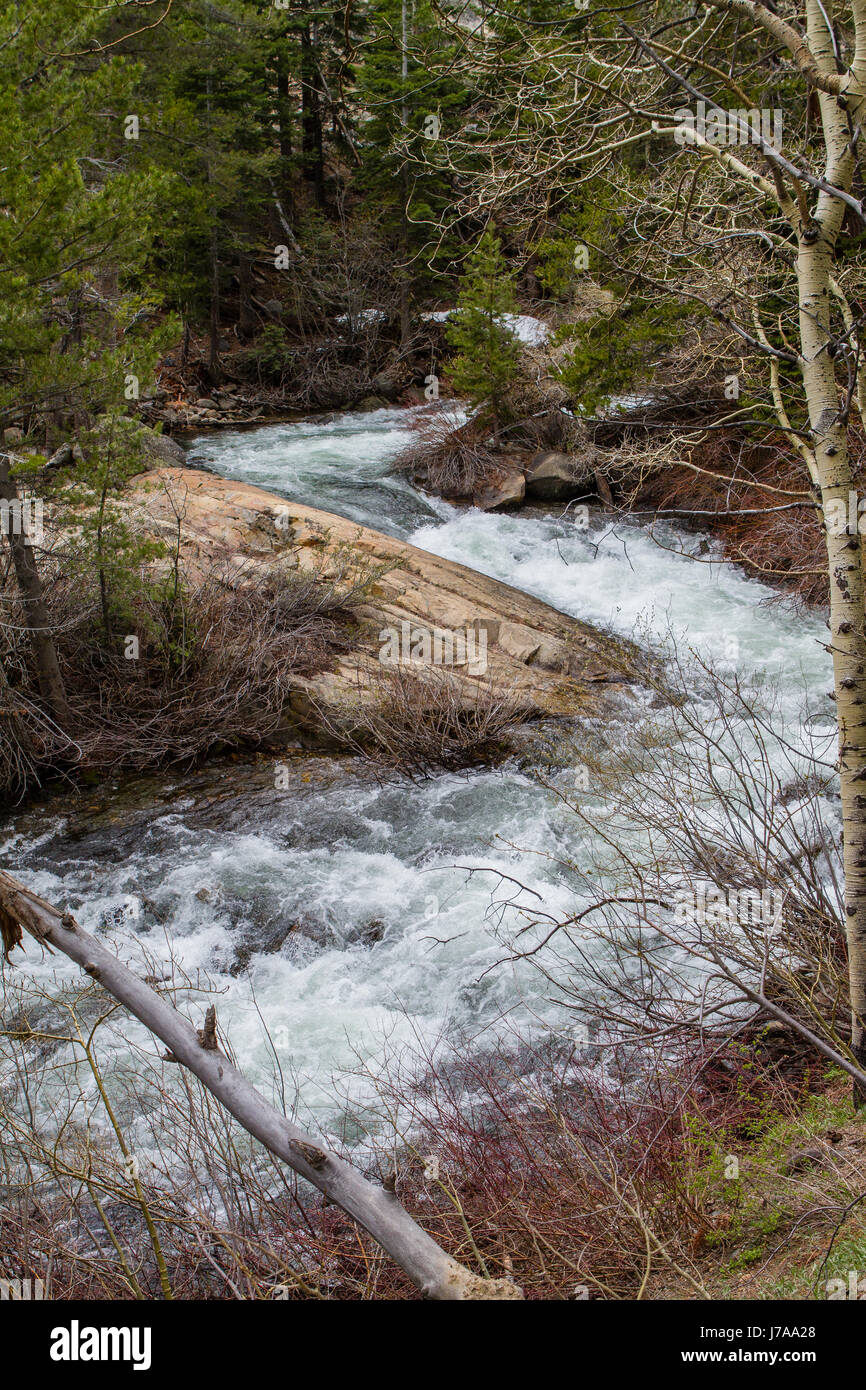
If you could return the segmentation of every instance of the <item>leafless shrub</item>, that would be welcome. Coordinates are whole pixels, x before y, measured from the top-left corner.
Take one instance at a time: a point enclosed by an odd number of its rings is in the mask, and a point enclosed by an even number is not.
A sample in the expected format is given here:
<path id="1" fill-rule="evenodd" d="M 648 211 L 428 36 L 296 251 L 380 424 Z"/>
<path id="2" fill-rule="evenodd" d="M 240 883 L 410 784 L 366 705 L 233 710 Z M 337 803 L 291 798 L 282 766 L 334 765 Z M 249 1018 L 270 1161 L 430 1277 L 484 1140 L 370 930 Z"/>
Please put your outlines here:
<path id="1" fill-rule="evenodd" d="M 503 445 L 533 452 L 552 451 L 566 453 L 578 452 L 585 444 L 585 437 L 576 422 L 565 413 L 555 408 L 542 408 L 535 411 L 518 411 L 518 420 L 502 429 Z"/>
<path id="2" fill-rule="evenodd" d="M 143 600 L 140 605 L 141 649 L 138 661 L 91 646 L 87 628 L 67 637 L 64 655 L 76 675 L 74 701 L 85 759 L 91 764 L 145 767 L 164 762 L 191 761 L 215 747 L 258 742 L 274 731 L 284 716 L 295 676 L 325 668 L 344 639 L 337 616 L 346 611 L 344 596 L 317 578 L 274 575 L 228 584 L 224 575 L 210 574 L 175 601 Z"/>
<path id="3" fill-rule="evenodd" d="M 454 499 L 471 497 L 492 481 L 501 467 L 501 461 L 489 443 L 490 428 L 477 416 L 463 424 L 456 410 L 446 408 L 418 418 L 415 425 L 416 436 L 392 462 L 393 471 L 408 475 L 415 485 L 435 495 Z"/>
<path id="4" fill-rule="evenodd" d="M 352 607 L 367 589 L 368 578 L 339 556 L 331 574 L 214 570 L 190 582 L 170 570 L 162 583 L 140 584 L 128 601 L 123 634 L 107 642 L 100 620 L 100 604 L 94 576 L 59 574 L 52 585 L 52 614 L 57 624 L 56 639 L 74 722 L 70 731 L 58 731 L 39 710 L 21 640 L 23 620 L 5 627 L 6 669 L 15 682 L 1 695 L 11 714 L 0 722 L 0 785 L 9 793 L 22 790 L 47 766 L 148 768 L 164 763 L 191 762 L 215 748 L 255 744 L 268 737 L 284 719 L 296 677 L 325 669 L 349 640 L 347 624 Z M 132 660 L 126 656 L 127 637 L 134 637 L 139 647 Z"/>
<path id="5" fill-rule="evenodd" d="M 3 674 L 0 663 L 0 796 L 12 799 L 20 799 L 37 779 L 40 768 L 62 753 L 73 753 L 76 746 L 27 695 L 10 687 Z"/>
<path id="6" fill-rule="evenodd" d="M 440 770 L 458 770 L 482 763 L 504 750 L 509 730 L 528 716 L 515 700 L 486 682 L 463 683 L 438 668 L 407 668 L 399 666 L 376 673 L 371 690 L 359 690 L 358 698 L 336 715 L 321 711 L 322 722 L 341 745 L 412 777 L 426 777 Z"/>
<path id="7" fill-rule="evenodd" d="M 0 1219 L 3 1225 L 0 1277 L 44 1279 L 51 1298 L 192 1299 L 370 1297 L 382 1258 L 371 1246 L 367 1260 L 358 1261 L 357 1230 L 340 1211 L 325 1211 L 320 1201 L 246 1134 L 191 1075 L 144 1049 L 136 1051 L 134 1066 L 103 1068 L 102 1057 L 128 1048 L 128 1020 L 116 1016 L 116 1004 L 95 985 L 38 984 L 23 975 L 12 978 L 4 976 L 0 1053 L 4 1062 L 0 1100 Z M 177 963 L 148 962 L 171 1001 L 193 1002 L 213 992 L 207 980 L 190 981 Z M 342 1268 L 339 1258 L 341 1231 L 351 1225 L 353 1251 Z M 285 1077 L 275 1065 L 274 1096 L 288 1106 Z"/>
<path id="8" fill-rule="evenodd" d="M 411 1049 L 388 1048 L 374 1070 L 359 1060 L 359 1072 L 375 1095 L 354 1120 L 378 1151 L 381 1172 L 394 1171 L 401 1201 L 439 1231 L 443 1240 L 486 1273 L 513 1277 L 530 1299 L 710 1298 L 719 1277 L 719 1259 L 701 1259 L 725 1227 L 721 1196 L 723 1157 L 775 1115 L 795 1115 L 807 1078 L 793 1082 L 781 1068 L 736 1041 L 687 1041 L 666 1049 L 619 1041 L 599 1030 L 588 1046 L 561 1036 L 542 1043 L 516 1033 L 486 1047 L 450 1028 L 438 1041 L 417 1040 Z M 793 1196 L 798 1179 L 778 1180 Z"/>
<path id="9" fill-rule="evenodd" d="M 529 911 L 511 939 L 514 956 L 533 961 L 560 998 L 587 1020 L 600 1020 L 626 1038 L 725 1037 L 759 1013 L 785 1021 L 837 1065 L 851 1067 L 840 858 L 831 727 L 817 726 L 811 749 L 792 746 L 777 715 L 778 694 L 768 686 L 760 691 L 674 647 L 658 690 L 667 703 L 665 715 L 630 724 L 627 737 L 612 727 L 582 749 L 585 790 L 553 787 L 587 828 L 587 854 L 573 874 L 575 910 L 565 921 Z"/>
<path id="10" fill-rule="evenodd" d="M 69 732 L 61 730 L 41 706 L 33 686 L 32 660 L 25 613 L 17 587 L 11 583 L 8 574 L 0 582 L 0 604 L 3 610 L 0 625 L 0 798 L 20 799 L 38 778 L 40 769 L 56 760 L 77 758 L 80 752 Z"/>

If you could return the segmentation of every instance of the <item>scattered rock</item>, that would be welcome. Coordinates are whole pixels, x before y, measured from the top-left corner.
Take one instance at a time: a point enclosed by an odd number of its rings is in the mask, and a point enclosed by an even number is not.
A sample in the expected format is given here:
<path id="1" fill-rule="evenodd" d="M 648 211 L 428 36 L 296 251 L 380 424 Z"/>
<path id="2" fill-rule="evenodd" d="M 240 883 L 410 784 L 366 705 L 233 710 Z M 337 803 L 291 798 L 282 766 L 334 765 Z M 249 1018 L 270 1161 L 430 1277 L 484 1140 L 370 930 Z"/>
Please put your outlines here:
<path id="1" fill-rule="evenodd" d="M 186 452 L 180 444 L 169 436 L 147 429 L 142 438 L 141 446 L 150 467 L 159 467 L 165 465 L 184 465 L 186 461 Z"/>
<path id="2" fill-rule="evenodd" d="M 370 384 L 372 395 L 384 398 L 387 402 L 393 402 L 397 400 L 399 395 L 399 387 L 391 375 L 386 372 L 382 372 L 375 377 Z"/>
<path id="3" fill-rule="evenodd" d="M 526 492 L 526 480 L 521 472 L 503 471 L 492 477 L 486 486 L 474 495 L 473 504 L 480 509 L 487 511 L 519 506 L 524 500 Z"/>
<path id="4" fill-rule="evenodd" d="M 573 456 L 555 452 L 544 452 L 534 456 L 526 473 L 526 494 L 531 497 L 549 501 L 569 500 L 588 491 L 588 485 L 594 490 L 593 471 L 589 464 Z"/>
<path id="5" fill-rule="evenodd" d="M 61 445 L 47 461 L 45 465 L 45 469 L 52 469 L 65 467 L 73 464 L 73 446 L 67 441 Z"/>
<path id="6" fill-rule="evenodd" d="M 358 941 L 365 946 L 371 946 L 382 941 L 385 933 L 386 923 L 380 919 L 373 919 L 361 925 L 357 934 Z"/>

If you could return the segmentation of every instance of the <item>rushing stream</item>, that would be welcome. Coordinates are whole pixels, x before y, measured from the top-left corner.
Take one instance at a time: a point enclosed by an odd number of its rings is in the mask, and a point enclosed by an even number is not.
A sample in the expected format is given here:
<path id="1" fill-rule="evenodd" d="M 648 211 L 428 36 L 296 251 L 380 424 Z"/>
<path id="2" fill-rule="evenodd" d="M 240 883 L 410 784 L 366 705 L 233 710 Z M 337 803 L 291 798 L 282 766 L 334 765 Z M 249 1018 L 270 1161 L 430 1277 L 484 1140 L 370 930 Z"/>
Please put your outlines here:
<path id="1" fill-rule="evenodd" d="M 187 973 L 206 972 L 221 990 L 217 1010 L 239 1060 L 254 1080 L 271 1076 L 274 1062 L 263 1025 L 271 1032 L 282 1068 L 298 1078 L 301 1114 L 326 1128 L 340 1109 L 333 1080 L 365 1061 L 374 1069 L 383 1050 L 465 1025 L 478 1038 L 518 1026 L 567 1031 L 572 1025 L 530 966 L 490 969 L 503 955 L 494 875 L 467 873 L 471 867 L 497 867 L 541 894 L 545 912 L 565 914 L 573 905 L 564 861 L 579 860 L 585 847 L 577 820 L 518 758 L 500 770 L 379 785 L 351 760 L 298 759 L 289 791 L 275 791 L 270 764 L 241 759 L 199 773 L 84 794 L 11 819 L 4 833 L 3 864 L 53 901 L 71 904 L 86 927 L 109 929 L 126 957 L 137 961 L 142 944 L 157 962 L 173 951 Z M 828 669 L 823 621 L 765 601 L 770 593 L 729 567 L 709 562 L 713 552 L 697 536 L 631 526 L 579 528 L 553 513 L 487 514 L 424 498 L 387 470 L 389 461 L 406 440 L 413 413 L 394 409 L 201 437 L 192 444 L 191 458 L 219 472 L 350 517 L 518 586 L 569 613 L 622 634 L 686 631 L 691 645 L 744 671 L 779 678 L 786 695 L 781 712 L 796 740 L 804 706 L 825 718 Z M 20 969 L 49 993 L 76 973 L 55 958 L 40 962 L 32 944 Z M 128 1022 L 116 1036 L 116 1065 L 130 1044 L 154 1051 L 146 1031 Z M 701 564 L 677 554 L 680 545 L 700 556 Z"/>

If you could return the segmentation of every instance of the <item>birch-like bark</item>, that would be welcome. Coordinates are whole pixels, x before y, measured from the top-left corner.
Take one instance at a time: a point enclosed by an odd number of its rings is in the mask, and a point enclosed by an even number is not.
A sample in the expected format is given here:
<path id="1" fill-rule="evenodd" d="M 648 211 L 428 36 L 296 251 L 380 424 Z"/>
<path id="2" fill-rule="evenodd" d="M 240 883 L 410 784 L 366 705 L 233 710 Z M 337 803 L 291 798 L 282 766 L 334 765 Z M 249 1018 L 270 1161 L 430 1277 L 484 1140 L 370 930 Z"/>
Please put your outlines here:
<path id="1" fill-rule="evenodd" d="M 52 631 L 50 616 L 44 598 L 40 575 L 30 542 L 23 529 L 19 534 L 12 523 L 12 509 L 18 497 L 17 488 L 10 475 L 9 456 L 0 451 L 0 500 L 8 503 L 10 508 L 7 540 L 11 550 L 19 592 L 26 617 L 28 635 L 33 653 L 40 695 L 60 727 L 68 730 L 72 722 Z"/>
<path id="2" fill-rule="evenodd" d="M 0 909 L 5 910 L 4 940 L 8 954 L 12 919 L 28 930 L 37 940 L 69 957 L 125 1007 L 167 1046 L 173 1060 L 187 1066 L 253 1137 L 362 1225 L 427 1297 L 437 1300 L 521 1300 L 523 1292 L 508 1280 L 485 1279 L 470 1272 L 449 1255 L 408 1215 L 393 1192 L 367 1179 L 272 1107 L 214 1045 L 213 1038 L 196 1030 L 190 1022 L 121 963 L 114 954 L 74 921 L 4 872 L 0 871 Z"/>
<path id="3" fill-rule="evenodd" d="M 831 645 L 839 738 L 839 767 L 843 825 L 846 928 L 852 1021 L 852 1052 L 860 1066 L 866 1063 L 866 609 L 860 535 L 826 524 L 826 518 L 848 513 L 849 493 L 856 491 L 847 441 L 847 421 L 842 410 L 833 359 L 827 350 L 832 338 L 830 302 L 834 252 L 844 216 L 844 203 L 821 191 L 809 220 L 798 227 L 798 275 L 801 366 L 824 516 L 830 590 Z M 856 128 L 866 109 L 866 33 L 859 4 L 852 6 L 857 22 L 857 55 L 843 83 L 844 105 L 826 90 L 818 92 L 826 150 L 825 180 L 848 191 L 852 184 L 854 161 L 848 116 Z M 831 0 L 807 0 L 807 36 L 811 52 L 823 74 L 836 76 L 836 60 L 827 20 L 832 18 Z M 854 1087 L 857 1101 L 866 1105 L 866 1090 Z"/>

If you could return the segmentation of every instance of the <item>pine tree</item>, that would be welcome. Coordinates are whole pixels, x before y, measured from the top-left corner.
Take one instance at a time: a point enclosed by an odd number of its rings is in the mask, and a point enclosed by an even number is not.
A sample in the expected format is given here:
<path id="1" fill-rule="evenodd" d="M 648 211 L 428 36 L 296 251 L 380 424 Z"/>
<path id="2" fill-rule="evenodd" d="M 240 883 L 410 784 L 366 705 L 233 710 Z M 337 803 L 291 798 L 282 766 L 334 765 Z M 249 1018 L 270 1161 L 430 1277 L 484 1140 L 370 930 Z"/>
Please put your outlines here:
<path id="1" fill-rule="evenodd" d="M 89 52 L 105 34 L 105 13 L 77 0 L 51 0 L 32 8 L 0 2 L 0 31 L 7 35 L 0 72 L 0 127 L 3 131 L 0 237 L 0 428 L 53 414 L 62 430 L 66 413 L 81 414 L 127 398 L 131 379 L 145 383 L 156 357 L 152 311 L 157 299 L 147 281 L 145 259 L 152 243 L 155 217 L 171 193 L 171 180 L 157 170 L 132 170 L 129 162 L 134 141 L 124 138 L 136 109 L 137 66 L 113 53 L 110 60 L 94 59 Z"/>
<path id="2" fill-rule="evenodd" d="M 274 18 L 246 0 L 227 0 L 217 9 L 205 0 L 189 0 L 183 8 L 169 14 L 162 28 L 142 41 L 147 58 L 137 93 L 143 121 L 136 154 L 141 168 L 169 171 L 177 178 L 175 196 L 163 214 L 155 263 L 167 301 L 182 312 L 185 322 L 208 318 L 210 343 L 207 366 L 212 383 L 221 378 L 220 339 L 224 305 L 233 270 L 239 285 L 240 319 L 245 332 L 254 318 L 251 303 L 251 267 L 257 257 L 274 250 L 268 214 L 281 175 L 279 141 L 274 125 L 278 101 L 276 74 L 270 70 Z"/>
<path id="3" fill-rule="evenodd" d="M 103 59 L 99 48 L 109 23 L 104 11 L 75 0 L 46 0 L 37 8 L 0 2 L 0 31 L 7 36 L 0 73 L 0 127 L 3 131 L 4 165 L 0 190 L 0 343 L 0 497 L 10 514 L 16 502 L 16 477 L 22 462 L 7 445 L 4 430 L 13 425 L 32 435 L 65 434 L 107 408 L 124 409 L 150 374 L 172 326 L 155 330 L 151 316 L 156 302 L 145 277 L 156 211 L 169 192 L 171 182 L 157 171 L 137 171 L 130 168 L 128 132 L 138 128 L 134 92 L 139 69 L 114 53 Z M 34 547 L 11 523 L 4 525 L 32 647 L 35 671 L 42 699 L 60 725 L 69 725 L 69 709 Z"/>
<path id="4" fill-rule="evenodd" d="M 433 286 L 429 261 L 442 265 L 451 261 L 460 248 L 451 236 L 439 243 L 438 228 L 452 200 L 452 181 L 445 157 L 445 133 L 457 127 L 466 97 L 463 82 L 448 69 L 456 54 L 454 40 L 443 31 L 430 0 L 372 0 L 367 17 L 370 33 L 363 45 L 355 97 L 365 114 L 359 126 L 359 146 L 362 162 L 356 178 L 357 188 L 378 211 L 380 223 L 394 248 L 401 291 L 401 338 L 405 347 L 409 331 L 410 302 L 413 292 Z M 434 63 L 446 71 L 444 76 L 430 75 Z"/>
<path id="5" fill-rule="evenodd" d="M 505 317 L 518 312 L 513 285 L 513 275 L 509 270 L 498 238 L 489 227 L 468 259 L 456 310 L 449 321 L 448 340 L 456 352 L 449 365 L 450 374 L 455 388 L 477 407 L 488 403 L 496 441 L 503 418 L 504 398 L 509 388 L 519 375 L 519 345 Z"/>

